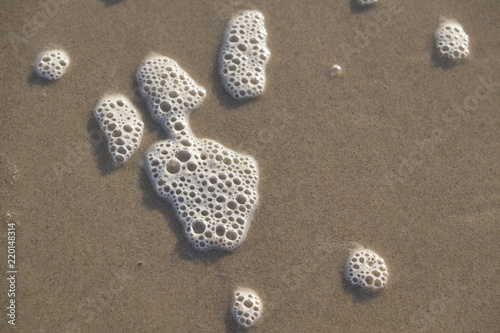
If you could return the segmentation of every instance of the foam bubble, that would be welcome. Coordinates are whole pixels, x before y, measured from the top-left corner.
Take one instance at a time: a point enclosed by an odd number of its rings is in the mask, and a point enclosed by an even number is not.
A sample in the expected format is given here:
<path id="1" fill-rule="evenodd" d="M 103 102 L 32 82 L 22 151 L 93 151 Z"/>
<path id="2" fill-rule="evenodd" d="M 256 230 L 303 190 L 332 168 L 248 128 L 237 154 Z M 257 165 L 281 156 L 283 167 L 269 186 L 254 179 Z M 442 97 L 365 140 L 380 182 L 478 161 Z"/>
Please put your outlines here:
<path id="1" fill-rule="evenodd" d="M 143 130 L 144 126 L 139 114 L 135 109 L 130 101 L 124 95 L 113 95 L 102 98 L 98 103 L 94 111 L 94 116 L 98 122 L 101 128 L 108 140 L 108 149 L 114 161 L 120 163 L 126 162 L 136 150 L 139 146 L 142 138 Z"/>
<path id="2" fill-rule="evenodd" d="M 61 50 L 50 50 L 52 51 L 43 52 L 39 54 L 35 63 L 33 66 L 34 72 L 38 77 L 52 81 L 60 79 L 65 72 L 69 65 L 70 59 L 67 53 Z"/>
<path id="3" fill-rule="evenodd" d="M 439 27 L 436 32 L 435 37 L 436 47 L 439 54 L 441 56 L 451 60 L 465 59 L 469 54 L 469 38 L 459 23 L 453 20 L 443 18 Z"/>
<path id="4" fill-rule="evenodd" d="M 219 62 L 219 68 L 224 87 L 235 99 L 242 99 L 259 96 L 263 93 L 266 81 L 266 66 L 271 54 L 266 44 L 267 32 L 264 26 L 264 18 L 263 14 L 255 10 L 242 12 L 231 19 L 226 30 L 221 47 Z"/>
<path id="5" fill-rule="evenodd" d="M 238 324 L 243 327 L 247 328 L 251 327 L 255 325 L 262 315 L 263 307 L 262 301 L 255 291 L 247 288 L 238 288 L 234 293 L 231 307 L 232 311 L 233 317 Z"/>
<path id="6" fill-rule="evenodd" d="M 387 285 L 388 273 L 384 260 L 378 256 L 375 252 L 363 248 L 359 248 L 352 251 L 346 264 L 345 276 L 348 282 L 355 286 L 360 286 L 372 290 L 378 290 L 382 289 Z"/>

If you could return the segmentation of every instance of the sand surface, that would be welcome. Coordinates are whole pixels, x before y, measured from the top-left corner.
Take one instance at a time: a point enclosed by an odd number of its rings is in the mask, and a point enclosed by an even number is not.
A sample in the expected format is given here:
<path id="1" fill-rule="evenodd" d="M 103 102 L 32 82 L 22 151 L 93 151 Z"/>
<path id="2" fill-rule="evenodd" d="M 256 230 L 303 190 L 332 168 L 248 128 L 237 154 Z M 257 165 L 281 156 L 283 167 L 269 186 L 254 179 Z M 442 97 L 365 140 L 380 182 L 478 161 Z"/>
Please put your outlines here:
<path id="1" fill-rule="evenodd" d="M 499 330 L 500 115 L 500 8 L 497 0 L 381 0 L 373 9 L 360 11 L 345 0 L 244 1 L 214 0 L 143 1 L 51 0 L 47 10 L 40 1 L 3 1 L 0 15 L 2 118 L 0 130 L 0 195 L 2 276 L 6 276 L 7 234 L 6 213 L 17 223 L 17 326 L 7 324 L 7 279 L 0 282 L 0 331 L 49 332 L 237 332 L 227 313 L 233 288 L 243 286 L 257 290 L 265 302 L 264 316 L 254 332 L 491 332 Z M 156 195 L 140 165 L 148 146 L 167 137 L 151 119 L 143 101 L 134 92 L 134 75 L 142 59 L 152 51 L 174 58 L 209 94 L 190 120 L 194 133 L 255 157 L 260 167 L 260 202 L 245 243 L 232 253 L 199 254 L 190 249 L 172 209 Z M 218 48 L 228 19 L 240 9 L 260 9 L 265 16 L 271 58 L 265 95 L 253 101 L 235 102 L 222 88 L 217 72 Z M 122 168 L 114 169 L 92 113 L 97 101 L 107 92 L 119 92 L 132 99 L 145 120 L 145 134 L 139 150 Z M 391 275 L 387 290 L 373 296 L 347 286 L 341 271 L 353 241 L 364 245 L 385 258 Z M 451 68 L 435 58 L 432 39 L 441 16 L 456 17 L 470 37 L 471 57 L 468 62 Z M 72 56 L 72 64 L 60 82 L 47 83 L 33 76 L 30 65 L 38 53 L 51 46 L 62 47 Z M 329 68 L 337 62 L 344 70 L 344 78 L 331 78 Z"/>

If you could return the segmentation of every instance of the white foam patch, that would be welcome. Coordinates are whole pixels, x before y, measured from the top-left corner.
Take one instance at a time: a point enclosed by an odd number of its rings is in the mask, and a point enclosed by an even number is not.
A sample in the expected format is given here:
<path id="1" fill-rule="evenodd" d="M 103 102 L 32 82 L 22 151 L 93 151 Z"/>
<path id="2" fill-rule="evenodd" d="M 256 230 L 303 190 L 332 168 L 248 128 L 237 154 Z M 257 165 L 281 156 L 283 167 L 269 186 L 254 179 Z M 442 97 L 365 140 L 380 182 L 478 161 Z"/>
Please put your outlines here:
<path id="1" fill-rule="evenodd" d="M 266 82 L 266 66 L 271 54 L 266 44 L 267 34 L 264 24 L 264 15 L 258 11 L 253 10 L 242 12 L 231 19 L 226 30 L 221 47 L 219 62 L 219 67 L 224 87 L 235 99 L 242 99 L 259 96 L 263 93 Z"/>
<path id="2" fill-rule="evenodd" d="M 135 109 L 132 104 L 125 96 L 119 95 L 103 97 L 98 103 L 94 111 L 94 116 L 98 122 L 101 128 L 108 140 L 108 149 L 114 161 L 120 163 L 124 163 L 129 159 L 139 146 L 142 138 L 144 126 L 139 114 Z"/>
<path id="3" fill-rule="evenodd" d="M 158 195 L 170 203 L 184 227 L 185 234 L 195 249 L 201 250 L 216 249 L 232 250 L 241 244 L 246 237 L 258 199 L 257 189 L 258 181 L 258 166 L 253 158 L 233 151 L 214 141 L 197 138 L 191 131 L 186 117 L 191 111 L 200 105 L 205 95 L 205 90 L 197 85 L 174 61 L 165 57 L 157 57 L 145 61 L 138 72 L 137 79 L 144 96 L 148 99 L 150 111 L 173 136 L 172 140 L 161 141 L 153 145 L 147 153 L 145 169 Z M 169 103 L 170 108 L 162 110 L 161 103 Z M 173 91 L 177 93 L 176 97 L 170 96 Z"/>
<path id="4" fill-rule="evenodd" d="M 257 194 L 258 172 L 257 165 L 252 158 L 232 151 L 213 141 L 190 138 L 184 138 L 181 142 L 167 141 L 161 141 L 152 146 L 147 155 L 147 172 L 154 187 L 159 196 L 167 200 L 174 208 L 178 217 L 183 223 L 185 233 L 195 249 L 204 250 L 215 248 L 231 250 L 239 246 L 246 236 L 258 198 Z"/>
<path id="5" fill-rule="evenodd" d="M 240 288 L 234 292 L 233 296 L 232 307 L 232 313 L 235 320 L 240 326 L 247 328 L 251 327 L 255 325 L 262 315 L 263 307 L 262 301 L 255 291 L 245 288 Z"/>
<path id="6" fill-rule="evenodd" d="M 469 55 L 469 38 L 459 23 L 453 20 L 443 19 L 435 35 L 436 47 L 440 56 L 445 57 L 451 60 L 464 59 Z"/>
<path id="7" fill-rule="evenodd" d="M 374 4 L 379 0 L 357 0 L 357 3 L 362 6 L 369 6 Z"/>
<path id="8" fill-rule="evenodd" d="M 136 75 L 136 79 L 140 90 L 143 97 L 147 99 L 148 107 L 153 118 L 162 125 L 167 132 L 174 130 L 172 134 L 175 136 L 176 130 L 175 124 L 181 119 L 201 105 L 206 95 L 206 90 L 200 86 L 173 60 L 167 57 L 159 55 L 153 55 L 145 60 L 141 65 Z"/>
<path id="9" fill-rule="evenodd" d="M 348 282 L 355 286 L 360 286 L 368 289 L 375 290 L 383 289 L 387 285 L 388 277 L 388 272 L 384 260 L 377 255 L 377 254 L 370 250 L 359 248 L 353 251 L 352 251 L 346 265 L 346 269 L 345 276 Z"/>
<path id="10" fill-rule="evenodd" d="M 52 50 L 39 54 L 34 65 L 33 66 L 34 72 L 38 77 L 49 80 L 56 80 L 60 79 L 65 72 L 68 67 L 70 63 L 70 59 L 67 53 L 61 50 Z"/>

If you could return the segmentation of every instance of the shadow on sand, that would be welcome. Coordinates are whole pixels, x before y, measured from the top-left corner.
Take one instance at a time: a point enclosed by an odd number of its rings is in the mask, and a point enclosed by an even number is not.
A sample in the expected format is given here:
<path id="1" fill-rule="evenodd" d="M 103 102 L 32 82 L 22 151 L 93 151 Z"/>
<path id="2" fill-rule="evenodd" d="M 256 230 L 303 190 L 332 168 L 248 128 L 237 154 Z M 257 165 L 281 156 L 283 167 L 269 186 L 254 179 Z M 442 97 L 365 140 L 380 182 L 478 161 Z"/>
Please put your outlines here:
<path id="1" fill-rule="evenodd" d="M 364 6 L 359 4 L 358 1 L 359 0 L 351 0 L 350 3 L 350 13 L 353 14 L 358 14 L 363 13 L 370 10 L 375 6 L 373 5 L 366 5 Z"/>

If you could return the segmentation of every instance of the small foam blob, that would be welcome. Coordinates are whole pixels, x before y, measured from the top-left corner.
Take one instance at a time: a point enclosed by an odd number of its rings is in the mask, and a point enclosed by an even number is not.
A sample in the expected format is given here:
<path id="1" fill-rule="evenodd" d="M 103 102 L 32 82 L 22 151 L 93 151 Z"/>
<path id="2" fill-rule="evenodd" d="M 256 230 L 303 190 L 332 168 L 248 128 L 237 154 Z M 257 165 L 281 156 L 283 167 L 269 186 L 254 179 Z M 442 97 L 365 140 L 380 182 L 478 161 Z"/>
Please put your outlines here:
<path id="1" fill-rule="evenodd" d="M 357 0 L 357 4 L 361 6 L 369 6 L 374 4 L 377 3 L 378 0 Z"/>
<path id="2" fill-rule="evenodd" d="M 98 122 L 101 128 L 108 140 L 108 148 L 113 160 L 118 163 L 124 163 L 129 159 L 139 146 L 142 138 L 144 126 L 139 114 L 135 109 L 132 104 L 125 96 L 119 95 L 103 97 L 98 103 L 94 110 L 94 116 Z"/>
<path id="3" fill-rule="evenodd" d="M 245 328 L 251 327 L 255 325 L 262 315 L 263 306 L 262 302 L 260 298 L 255 291 L 245 288 L 238 288 L 234 293 L 231 307 L 234 320 L 241 326 Z"/>
<path id="4" fill-rule="evenodd" d="M 255 10 L 241 12 L 232 18 L 228 24 L 221 47 L 219 62 L 219 67 L 220 73 L 224 87 L 235 99 L 244 99 L 258 96 L 262 94 L 264 90 L 266 81 L 266 66 L 269 60 L 271 53 L 266 44 L 267 34 L 264 24 L 264 18 L 263 14 Z"/>
<path id="5" fill-rule="evenodd" d="M 341 66 L 336 64 L 334 65 L 333 65 L 330 71 L 330 74 L 332 78 L 338 77 L 342 77 L 343 75 L 343 70 Z"/>
<path id="6" fill-rule="evenodd" d="M 469 38 L 459 23 L 453 20 L 447 19 L 442 19 L 439 27 L 436 32 L 435 37 L 436 47 L 439 55 L 450 60 L 466 59 L 469 54 Z"/>
<path id="7" fill-rule="evenodd" d="M 352 251 L 346 264 L 346 269 L 345 276 L 348 282 L 355 286 L 359 286 L 371 290 L 379 290 L 386 287 L 389 275 L 384 260 L 378 256 L 375 252 L 363 248 L 359 248 Z"/>
<path id="8" fill-rule="evenodd" d="M 70 63 L 70 59 L 67 53 L 61 50 L 53 50 L 45 52 L 39 54 L 35 63 L 33 66 L 34 72 L 38 77 L 51 81 L 60 79 L 67 69 Z"/>
<path id="9" fill-rule="evenodd" d="M 153 118 L 162 125 L 167 132 L 179 132 L 174 125 L 177 119 L 183 118 L 188 114 L 200 106 L 206 95 L 206 90 L 200 86 L 173 60 L 167 57 L 159 55 L 152 55 L 144 60 L 137 72 L 136 79 L 142 96 L 147 99 L 149 109 Z"/>

